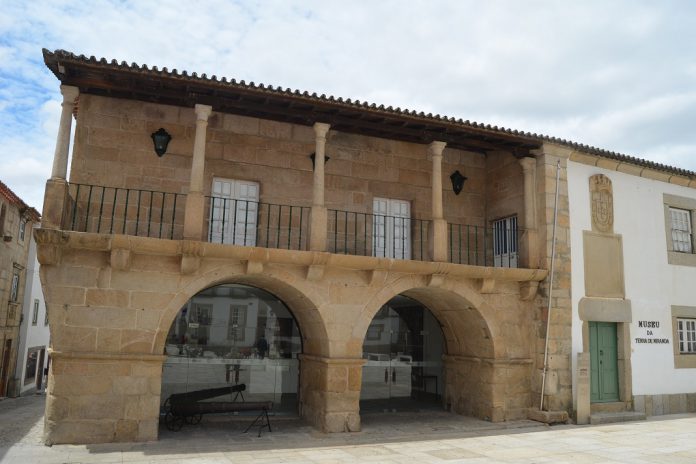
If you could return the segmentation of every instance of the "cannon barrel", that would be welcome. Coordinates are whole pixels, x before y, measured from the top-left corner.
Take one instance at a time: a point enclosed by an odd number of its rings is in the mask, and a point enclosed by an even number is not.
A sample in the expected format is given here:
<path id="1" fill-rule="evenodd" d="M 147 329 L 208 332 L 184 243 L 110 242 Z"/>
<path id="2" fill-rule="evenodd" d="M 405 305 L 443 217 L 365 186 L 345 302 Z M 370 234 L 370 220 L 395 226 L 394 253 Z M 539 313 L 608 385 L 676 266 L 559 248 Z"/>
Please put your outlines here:
<path id="1" fill-rule="evenodd" d="M 172 404 L 186 402 L 196 402 L 221 396 L 226 394 L 230 394 L 244 391 L 246 387 L 245 383 L 232 386 L 199 390 L 183 393 L 179 393 L 170 395 L 169 399 Z"/>

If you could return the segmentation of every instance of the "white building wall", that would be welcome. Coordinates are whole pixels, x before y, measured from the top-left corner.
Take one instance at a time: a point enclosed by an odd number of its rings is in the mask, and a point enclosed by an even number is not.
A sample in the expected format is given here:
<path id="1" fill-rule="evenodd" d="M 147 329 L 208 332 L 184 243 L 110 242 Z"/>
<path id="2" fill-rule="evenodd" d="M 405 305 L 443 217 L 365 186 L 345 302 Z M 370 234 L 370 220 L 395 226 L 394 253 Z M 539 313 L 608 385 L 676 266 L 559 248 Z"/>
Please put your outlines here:
<path id="1" fill-rule="evenodd" d="M 20 394 L 32 391 L 36 388 L 36 379 L 26 386 L 24 383 L 28 350 L 32 348 L 41 348 L 45 350 L 43 366 L 37 366 L 37 376 L 39 373 L 38 369 L 42 369 L 48 365 L 48 350 L 50 337 L 49 328 L 45 323 L 46 317 L 46 306 L 42 290 L 39 274 L 39 264 L 37 259 L 36 246 L 31 230 L 26 230 L 27 235 L 30 241 L 30 246 L 27 264 L 26 277 L 26 286 L 23 304 L 23 319 L 20 329 L 20 343 L 19 347 L 16 373 L 20 387 Z M 32 324 L 35 299 L 39 301 L 39 308 L 36 325 Z M 42 388 L 45 388 L 47 377 L 43 376 Z"/>
<path id="2" fill-rule="evenodd" d="M 696 369 L 675 369 L 674 364 L 671 305 L 696 306 L 696 267 L 669 265 L 667 259 L 667 233 L 665 229 L 663 193 L 696 199 L 696 190 L 671 184 L 568 161 L 568 179 L 572 265 L 573 349 L 573 385 L 576 392 L 576 355 L 582 351 L 582 325 L 578 315 L 578 302 L 585 296 L 583 246 L 583 230 L 591 230 L 591 214 L 589 177 L 601 173 L 611 179 L 613 188 L 614 220 L 614 233 L 622 235 L 626 299 L 631 301 L 633 321 L 630 325 L 631 343 L 632 385 L 633 395 L 675 394 L 696 392 Z M 669 338 L 669 344 L 640 344 L 635 342 L 636 337 L 645 337 L 646 329 L 637 327 L 640 320 L 659 321 L 660 327 L 653 330 L 653 338 Z"/>

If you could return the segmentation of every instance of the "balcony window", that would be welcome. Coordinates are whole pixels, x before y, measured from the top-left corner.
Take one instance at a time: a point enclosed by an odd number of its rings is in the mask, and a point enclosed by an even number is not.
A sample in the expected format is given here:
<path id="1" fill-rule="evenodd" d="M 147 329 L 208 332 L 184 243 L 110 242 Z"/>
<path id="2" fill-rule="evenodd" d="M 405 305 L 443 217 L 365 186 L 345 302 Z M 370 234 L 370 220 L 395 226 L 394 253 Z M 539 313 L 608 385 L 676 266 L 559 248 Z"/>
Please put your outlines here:
<path id="1" fill-rule="evenodd" d="M 385 257 L 401 259 L 411 259 L 410 216 L 410 204 L 406 201 L 392 199 L 378 198 L 374 198 L 373 203 L 373 228 L 374 232 L 373 247 L 373 255 L 379 257 Z"/>
<path id="2" fill-rule="evenodd" d="M 259 184 L 255 182 L 218 178 L 214 178 L 212 188 L 210 218 L 209 241 L 215 243 L 222 243 L 247 246 L 256 246 L 256 230 L 259 205 Z"/>
<path id="3" fill-rule="evenodd" d="M 493 242 L 494 266 L 499 267 L 517 267 L 518 260 L 517 237 L 517 216 L 511 216 L 493 222 Z"/>

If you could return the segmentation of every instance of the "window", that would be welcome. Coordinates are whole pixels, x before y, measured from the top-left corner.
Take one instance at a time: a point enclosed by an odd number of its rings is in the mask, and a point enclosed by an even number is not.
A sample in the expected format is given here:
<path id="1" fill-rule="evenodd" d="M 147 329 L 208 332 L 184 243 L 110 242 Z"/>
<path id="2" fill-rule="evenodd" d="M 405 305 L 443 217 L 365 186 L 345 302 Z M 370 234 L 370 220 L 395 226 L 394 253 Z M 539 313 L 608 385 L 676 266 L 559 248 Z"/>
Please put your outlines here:
<path id="1" fill-rule="evenodd" d="M 37 369 L 38 366 L 39 348 L 30 348 L 27 352 L 27 356 L 26 360 L 25 371 L 24 386 L 28 385 L 34 382 L 36 377 Z"/>
<path id="2" fill-rule="evenodd" d="M 210 213 L 209 241 L 215 243 L 222 243 L 249 246 L 256 246 L 256 230 L 259 201 L 259 184 L 255 182 L 217 178 L 213 178 Z"/>
<path id="3" fill-rule="evenodd" d="M 246 314 L 248 308 L 244 305 L 238 305 L 232 304 L 229 309 L 228 332 L 228 340 L 235 342 L 244 342 L 245 336 Z"/>
<path id="4" fill-rule="evenodd" d="M 0 207 L 0 239 L 2 239 L 4 235 L 5 228 L 6 210 L 6 206 L 7 205 L 3 204 Z"/>
<path id="5" fill-rule="evenodd" d="M 671 233 L 673 248 L 674 251 L 678 252 L 691 253 L 692 251 L 692 240 L 691 217 L 691 212 L 687 210 L 670 207 Z"/>
<path id="6" fill-rule="evenodd" d="M 34 302 L 32 320 L 32 325 L 36 326 L 37 324 L 39 308 L 39 300 L 35 298 Z"/>
<path id="7" fill-rule="evenodd" d="M 518 241 L 517 216 L 511 216 L 493 222 L 493 244 L 494 266 L 499 267 L 517 267 L 518 263 Z"/>
<path id="8" fill-rule="evenodd" d="M 26 221 L 24 220 L 20 220 L 19 229 L 19 239 L 20 241 L 24 241 L 25 237 Z"/>
<path id="9" fill-rule="evenodd" d="M 696 319 L 677 319 L 677 328 L 679 348 L 679 352 L 683 354 L 684 353 L 696 354 Z"/>
<path id="10" fill-rule="evenodd" d="M 666 234 L 667 256 L 669 264 L 687 266 L 696 266 L 696 250 L 694 246 L 694 231 L 696 227 L 696 198 L 683 197 L 669 194 L 663 194 L 665 230 Z"/>
<path id="11" fill-rule="evenodd" d="M 411 259 L 410 231 L 410 206 L 409 202 L 400 200 L 380 198 L 374 198 L 373 203 L 373 256 L 394 258 L 401 259 Z"/>
<path id="12" fill-rule="evenodd" d="M 47 326 L 49 325 L 48 308 L 46 304 L 44 304 L 45 310 L 45 314 L 44 325 Z"/>
<path id="13" fill-rule="evenodd" d="M 16 270 L 13 275 L 11 287 L 10 300 L 12 302 L 16 302 L 18 298 L 19 284 L 19 274 Z"/>

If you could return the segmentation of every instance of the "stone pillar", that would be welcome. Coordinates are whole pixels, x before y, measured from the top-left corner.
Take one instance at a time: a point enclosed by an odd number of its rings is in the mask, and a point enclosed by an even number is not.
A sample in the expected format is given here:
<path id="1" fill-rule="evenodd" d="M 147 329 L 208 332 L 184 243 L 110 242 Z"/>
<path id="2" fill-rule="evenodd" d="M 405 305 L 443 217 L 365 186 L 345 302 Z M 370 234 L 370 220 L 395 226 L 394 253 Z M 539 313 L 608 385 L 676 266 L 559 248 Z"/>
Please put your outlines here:
<path id="1" fill-rule="evenodd" d="M 447 232 L 447 222 L 444 218 L 443 211 L 442 178 L 442 154 L 446 144 L 445 142 L 435 141 L 428 146 L 428 151 L 431 156 L 432 162 L 432 220 L 433 224 L 430 244 L 432 260 L 438 262 L 446 262 L 448 241 Z"/>
<path id="2" fill-rule="evenodd" d="M 166 356 L 147 354 L 67 352 L 51 351 L 51 365 L 47 383 L 44 440 L 46 444 L 86 444 L 91 443 L 156 441 L 158 434 L 162 365 Z"/>
<path id="3" fill-rule="evenodd" d="M 69 155 L 72 117 L 75 105 L 75 101 L 79 95 L 79 91 L 77 87 L 61 85 L 61 92 L 63 96 L 61 118 L 57 138 L 51 177 L 47 182 L 45 192 L 42 216 L 42 227 L 50 229 L 62 229 L 62 219 L 68 197 L 67 170 Z"/>
<path id="4" fill-rule="evenodd" d="M 196 130 L 195 135 L 189 192 L 187 196 L 186 203 L 184 226 L 184 239 L 200 241 L 204 238 L 203 230 L 205 210 L 204 212 L 205 201 L 203 190 L 205 159 L 206 129 L 207 131 L 208 118 L 212 111 L 212 107 L 207 105 L 195 104 L 196 122 Z"/>
<path id="5" fill-rule="evenodd" d="M 362 375 L 362 368 L 365 363 L 365 359 L 339 358 L 328 358 L 310 355 L 300 355 L 301 382 L 300 389 L 300 415 L 315 427 L 325 432 L 352 432 L 360 430 L 360 422 L 359 405 Z"/>
<path id="6" fill-rule="evenodd" d="M 584 352 L 582 353 L 577 353 L 577 385 L 576 420 L 576 424 L 581 425 L 590 423 L 591 400 L 590 381 L 590 352 Z"/>
<path id="7" fill-rule="evenodd" d="M 521 266 L 528 268 L 539 268 L 539 256 L 537 239 L 536 208 L 536 159 L 532 157 L 526 157 L 519 160 L 523 170 L 524 180 L 524 196 L 525 214 L 524 229 L 521 235 Z"/>
<path id="8" fill-rule="evenodd" d="M 310 235 L 310 251 L 326 251 L 327 231 L 327 211 L 324 201 L 324 175 L 325 153 L 326 136 L 330 128 L 330 124 L 320 123 L 314 123 L 315 139 L 315 153 L 313 183 L 313 199 L 311 212 Z"/>

